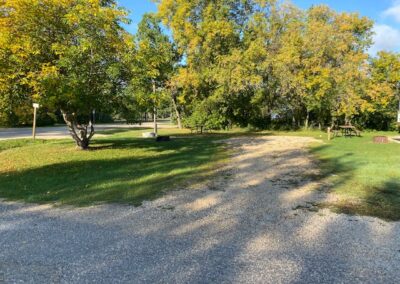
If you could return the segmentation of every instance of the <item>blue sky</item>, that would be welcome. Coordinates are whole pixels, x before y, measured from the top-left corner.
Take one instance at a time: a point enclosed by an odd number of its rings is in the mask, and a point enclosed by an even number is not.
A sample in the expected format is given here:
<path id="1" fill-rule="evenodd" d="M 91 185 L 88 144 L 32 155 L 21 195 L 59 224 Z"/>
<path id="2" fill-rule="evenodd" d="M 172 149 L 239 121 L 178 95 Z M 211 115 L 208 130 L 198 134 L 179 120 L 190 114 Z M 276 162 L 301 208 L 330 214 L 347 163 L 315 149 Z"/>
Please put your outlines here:
<path id="1" fill-rule="evenodd" d="M 379 50 L 385 50 L 400 51 L 400 0 L 293 0 L 291 1 L 300 7 L 305 9 L 313 5 L 320 4 L 326 4 L 337 11 L 358 12 L 360 15 L 367 16 L 375 21 L 375 25 L 374 30 L 376 34 L 374 35 L 375 45 L 370 49 L 371 54 L 375 54 Z M 132 24 L 126 28 L 131 32 L 135 33 L 139 21 L 144 13 L 149 12 L 156 11 L 156 5 L 149 0 L 118 0 L 119 4 L 125 7 L 131 12 L 130 17 L 132 20 Z"/>

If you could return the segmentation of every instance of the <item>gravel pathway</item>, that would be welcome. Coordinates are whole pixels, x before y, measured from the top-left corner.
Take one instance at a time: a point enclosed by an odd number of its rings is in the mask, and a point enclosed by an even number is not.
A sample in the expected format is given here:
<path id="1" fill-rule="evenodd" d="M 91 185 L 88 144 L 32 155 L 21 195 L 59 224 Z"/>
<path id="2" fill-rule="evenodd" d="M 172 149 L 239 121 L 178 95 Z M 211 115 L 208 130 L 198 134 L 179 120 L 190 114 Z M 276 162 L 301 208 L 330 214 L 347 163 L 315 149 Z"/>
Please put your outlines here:
<path id="1" fill-rule="evenodd" d="M 84 208 L 61 208 L 5 202 L 0 202 L 0 283 L 217 283 L 400 283 L 400 222 L 386 222 L 376 218 L 352 216 L 332 213 L 326 209 L 315 212 L 313 204 L 330 197 L 324 193 L 324 182 L 317 180 L 318 170 L 306 149 L 308 144 L 315 141 L 310 138 L 290 137 L 264 137 L 246 138 L 229 139 L 228 144 L 237 150 L 231 161 L 231 165 L 221 169 L 217 178 L 206 185 L 190 189 L 174 191 L 155 201 L 146 203 L 140 207 L 106 205 Z"/>

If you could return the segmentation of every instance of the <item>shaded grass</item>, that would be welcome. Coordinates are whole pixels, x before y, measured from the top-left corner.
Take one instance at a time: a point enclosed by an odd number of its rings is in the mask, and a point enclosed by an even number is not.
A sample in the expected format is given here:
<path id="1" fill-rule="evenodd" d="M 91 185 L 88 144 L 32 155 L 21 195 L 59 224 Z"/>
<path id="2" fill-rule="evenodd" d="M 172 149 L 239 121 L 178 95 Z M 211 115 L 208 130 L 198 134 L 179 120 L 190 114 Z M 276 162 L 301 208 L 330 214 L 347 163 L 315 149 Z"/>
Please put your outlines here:
<path id="1" fill-rule="evenodd" d="M 90 151 L 78 151 L 70 140 L 32 141 L 26 140 L 4 141 L 0 142 L 0 197 L 9 200 L 16 200 L 28 202 L 66 204 L 81 206 L 102 203 L 126 203 L 139 205 L 145 200 L 152 200 L 168 190 L 178 188 L 187 182 L 196 182 L 211 176 L 215 167 L 227 157 L 227 152 L 222 144 L 216 143 L 221 137 L 205 137 L 185 138 L 185 131 L 172 131 L 163 130 L 160 134 L 175 134 L 180 136 L 169 142 L 158 143 L 151 139 L 140 138 L 143 129 L 127 131 L 114 131 L 105 137 L 95 139 Z"/>
<path id="2" fill-rule="evenodd" d="M 386 136 L 397 135 L 393 133 L 366 132 L 361 138 L 357 137 L 348 138 L 338 137 L 322 145 L 312 147 L 312 151 L 321 162 L 320 164 L 323 173 L 332 185 L 330 190 L 338 196 L 338 201 L 334 203 L 324 205 L 331 208 L 335 211 L 350 214 L 374 216 L 390 220 L 400 220 L 400 144 L 393 143 L 387 144 L 373 144 L 372 137 L 378 135 L 386 135 Z"/>

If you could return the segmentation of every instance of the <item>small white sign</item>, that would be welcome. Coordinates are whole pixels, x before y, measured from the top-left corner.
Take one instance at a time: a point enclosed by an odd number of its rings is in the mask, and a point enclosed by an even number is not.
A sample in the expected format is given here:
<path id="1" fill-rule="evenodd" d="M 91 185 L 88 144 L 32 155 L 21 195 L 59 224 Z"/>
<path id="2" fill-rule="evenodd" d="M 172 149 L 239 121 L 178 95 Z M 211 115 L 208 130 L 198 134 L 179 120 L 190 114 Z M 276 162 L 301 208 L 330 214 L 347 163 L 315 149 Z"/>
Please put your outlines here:
<path id="1" fill-rule="evenodd" d="M 39 108 L 39 104 L 37 103 L 33 103 L 33 107 L 35 108 Z"/>
<path id="2" fill-rule="evenodd" d="M 398 113 L 397 122 L 400 123 L 400 110 Z"/>

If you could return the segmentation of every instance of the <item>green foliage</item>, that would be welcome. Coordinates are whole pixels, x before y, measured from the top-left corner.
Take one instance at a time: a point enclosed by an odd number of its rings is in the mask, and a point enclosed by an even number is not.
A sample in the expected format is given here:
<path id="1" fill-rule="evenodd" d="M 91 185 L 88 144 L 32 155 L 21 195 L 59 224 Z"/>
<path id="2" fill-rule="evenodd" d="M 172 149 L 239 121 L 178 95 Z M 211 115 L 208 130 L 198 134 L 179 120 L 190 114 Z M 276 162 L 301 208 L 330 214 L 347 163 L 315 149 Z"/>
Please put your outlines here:
<path id="1" fill-rule="evenodd" d="M 356 14 L 338 13 L 322 5 L 303 11 L 290 4 L 281 4 L 276 1 L 243 1 L 227 0 L 215 2 L 203 0 L 182 1 L 178 0 L 161 0 L 159 6 L 159 14 L 171 31 L 179 50 L 185 57 L 185 65 L 181 67 L 172 79 L 173 84 L 180 90 L 179 100 L 189 107 L 184 107 L 186 116 L 191 116 L 193 111 L 197 110 L 196 104 L 211 97 L 215 100 L 224 103 L 216 104 L 216 110 L 230 122 L 243 126 L 250 124 L 260 127 L 270 127 L 276 123 L 283 123 L 296 127 L 303 123 L 307 126 L 312 123 L 322 125 L 333 123 L 343 123 L 364 115 L 382 111 L 382 106 L 386 107 L 388 100 L 392 100 L 395 84 L 389 84 L 385 81 L 372 79 L 374 64 L 368 64 L 367 50 L 372 42 L 371 38 L 373 22 L 369 19 Z M 389 73 L 397 73 L 393 68 Z"/>
<path id="2" fill-rule="evenodd" d="M 108 110 L 116 94 L 122 86 L 124 79 L 120 71 L 122 63 L 122 54 L 127 48 L 130 37 L 120 26 L 120 22 L 126 22 L 126 12 L 116 7 L 114 1 L 101 1 L 97 0 L 85 1 L 56 1 L 52 0 L 38 1 L 17 0 L 1 2 L 1 11 L 5 11 L 1 18 L 0 68 L 2 76 L 0 83 L 0 104 L 6 108 L 1 117 L 8 113 L 18 116 L 21 108 L 25 109 L 33 102 L 39 102 L 43 106 L 51 111 L 61 109 L 66 113 L 74 113 L 77 117 L 89 115 L 94 109 L 101 110 Z"/>
<path id="3" fill-rule="evenodd" d="M 316 5 L 307 10 L 302 10 L 293 5 L 273 0 L 158 0 L 158 14 L 146 14 L 140 23 L 136 35 L 132 36 L 122 28 L 121 23 L 127 22 L 127 12 L 116 5 L 116 1 L 84 0 L 11 0 L 0 2 L 0 125 L 29 124 L 31 102 L 40 102 L 50 115 L 60 108 L 74 124 L 88 126 L 92 110 L 115 114 L 132 122 L 139 121 L 142 114 L 168 108 L 172 102 L 176 118 L 181 117 L 218 128 L 234 125 L 267 128 L 275 125 L 296 128 L 301 126 L 338 124 L 353 120 L 367 127 L 386 128 L 393 123 L 399 98 L 400 80 L 399 54 L 382 52 L 375 58 L 369 58 L 367 51 L 372 42 L 372 20 L 353 13 L 338 13 L 324 5 Z"/>
<path id="4" fill-rule="evenodd" d="M 173 44 L 170 40 L 168 36 L 164 34 L 161 24 L 161 20 L 154 14 L 145 14 L 138 27 L 138 31 L 135 37 L 135 48 L 134 53 L 131 59 L 131 68 L 132 72 L 128 90 L 125 94 L 127 98 L 126 101 L 130 101 L 130 109 L 135 109 L 140 108 L 144 111 L 153 112 L 154 108 L 159 108 L 169 102 L 167 90 L 170 78 L 174 71 L 175 66 L 178 60 L 178 55 Z"/>
<path id="5" fill-rule="evenodd" d="M 227 121 L 226 117 L 222 115 L 219 111 L 221 108 L 215 105 L 216 103 L 209 99 L 202 102 L 198 102 L 194 104 L 195 108 L 191 114 L 191 115 L 187 117 L 184 121 L 184 126 L 191 128 L 199 128 L 201 127 L 208 130 L 218 130 L 227 128 L 229 126 L 229 122 Z"/>
<path id="6" fill-rule="evenodd" d="M 397 122 L 397 113 L 399 108 L 400 92 L 400 55 L 395 53 L 385 52 L 379 52 L 377 56 L 373 58 L 370 58 L 369 71 L 369 79 L 367 83 L 369 97 L 367 99 L 370 106 L 369 111 L 363 112 L 355 118 L 358 124 L 368 129 L 391 130 L 397 129 L 396 120 Z"/>

